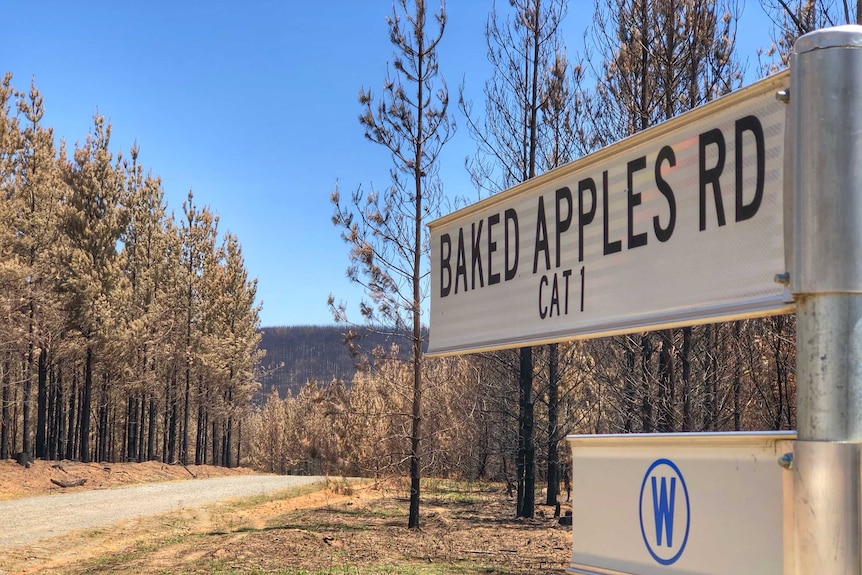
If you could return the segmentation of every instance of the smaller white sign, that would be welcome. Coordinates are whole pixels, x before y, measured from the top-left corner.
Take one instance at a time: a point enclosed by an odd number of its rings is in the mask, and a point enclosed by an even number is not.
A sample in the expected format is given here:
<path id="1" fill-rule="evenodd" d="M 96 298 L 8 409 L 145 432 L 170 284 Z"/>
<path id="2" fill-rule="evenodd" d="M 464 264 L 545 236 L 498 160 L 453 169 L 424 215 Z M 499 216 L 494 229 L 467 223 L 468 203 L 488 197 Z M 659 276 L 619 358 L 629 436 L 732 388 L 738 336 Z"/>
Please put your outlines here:
<path id="1" fill-rule="evenodd" d="M 783 503 L 790 497 L 790 475 L 778 463 L 779 457 L 792 450 L 793 432 L 760 433 L 666 434 L 571 436 L 572 466 L 573 553 L 568 572 L 584 575 L 718 575 L 737 574 L 782 575 L 784 548 L 791 508 Z"/>

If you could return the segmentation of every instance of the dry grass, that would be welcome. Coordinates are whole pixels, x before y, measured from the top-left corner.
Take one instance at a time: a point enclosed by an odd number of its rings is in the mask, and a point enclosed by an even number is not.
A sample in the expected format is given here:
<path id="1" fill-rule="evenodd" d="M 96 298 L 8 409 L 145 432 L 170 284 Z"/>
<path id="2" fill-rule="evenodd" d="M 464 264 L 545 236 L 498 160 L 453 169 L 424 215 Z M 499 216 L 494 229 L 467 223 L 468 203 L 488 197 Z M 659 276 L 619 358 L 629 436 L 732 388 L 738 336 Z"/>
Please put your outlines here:
<path id="1" fill-rule="evenodd" d="M 506 497 L 503 486 L 492 484 L 469 484 L 430 480 L 424 482 L 420 530 L 407 530 L 407 482 L 383 485 L 353 484 L 331 480 L 326 488 L 293 490 L 272 496 L 245 499 L 128 522 L 105 530 L 81 532 L 34 546 L 0 553 L 0 565 L 8 566 L 8 573 L 84 574 L 99 573 L 146 575 L 166 574 L 347 575 L 396 574 L 437 575 L 442 573 L 532 575 L 563 572 L 571 555 L 571 528 L 559 526 L 550 508 L 540 507 L 535 520 L 514 519 L 514 503 Z"/>

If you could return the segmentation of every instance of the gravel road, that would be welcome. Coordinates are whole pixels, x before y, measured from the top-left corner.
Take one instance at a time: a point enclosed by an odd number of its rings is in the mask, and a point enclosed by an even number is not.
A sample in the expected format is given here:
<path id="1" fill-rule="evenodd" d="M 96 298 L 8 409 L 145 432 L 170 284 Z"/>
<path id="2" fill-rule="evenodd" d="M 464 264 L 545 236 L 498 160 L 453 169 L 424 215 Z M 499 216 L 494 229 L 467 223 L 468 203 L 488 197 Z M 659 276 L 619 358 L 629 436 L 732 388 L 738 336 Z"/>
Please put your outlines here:
<path id="1" fill-rule="evenodd" d="M 266 494 L 293 487 L 324 481 L 324 477 L 272 476 L 247 475 L 206 479 L 153 483 L 124 488 L 51 495 L 5 501 L 0 501 L 0 549 L 16 547 L 81 529 L 95 528 L 126 519 L 212 503 L 220 500 Z"/>

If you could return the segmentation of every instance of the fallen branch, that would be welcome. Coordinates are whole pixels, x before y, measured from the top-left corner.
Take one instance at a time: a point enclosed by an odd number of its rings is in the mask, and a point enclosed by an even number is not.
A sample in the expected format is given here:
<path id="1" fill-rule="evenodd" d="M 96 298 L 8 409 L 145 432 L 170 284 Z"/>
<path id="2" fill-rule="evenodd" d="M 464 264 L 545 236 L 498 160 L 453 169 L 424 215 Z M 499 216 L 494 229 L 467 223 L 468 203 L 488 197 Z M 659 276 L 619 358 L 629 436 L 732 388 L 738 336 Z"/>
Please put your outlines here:
<path id="1" fill-rule="evenodd" d="M 71 481 L 57 480 L 52 478 L 51 482 L 63 488 L 67 488 L 81 486 L 87 482 L 86 478 L 82 478 Z"/>
<path id="2" fill-rule="evenodd" d="M 181 465 L 192 477 L 196 479 L 197 475 L 193 472 L 189 468 L 186 464 L 183 463 L 178 460 L 173 461 L 173 465 Z"/>

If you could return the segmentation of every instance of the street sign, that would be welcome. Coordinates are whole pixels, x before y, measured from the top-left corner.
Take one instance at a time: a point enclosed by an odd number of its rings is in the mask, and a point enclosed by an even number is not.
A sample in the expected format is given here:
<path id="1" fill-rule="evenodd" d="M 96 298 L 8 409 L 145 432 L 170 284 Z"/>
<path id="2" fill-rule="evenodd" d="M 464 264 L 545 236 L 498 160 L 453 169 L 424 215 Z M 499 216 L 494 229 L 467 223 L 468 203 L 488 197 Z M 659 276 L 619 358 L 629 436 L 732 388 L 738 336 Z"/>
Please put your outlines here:
<path id="1" fill-rule="evenodd" d="M 787 72 L 764 80 L 448 216 L 431 223 L 431 297 L 429 354 L 436 355 L 495 349 L 772 314 L 793 310 L 792 300 L 784 285 L 775 282 L 776 275 L 785 274 L 783 190 L 785 104 L 776 99 L 776 92 L 788 86 Z"/>
<path id="2" fill-rule="evenodd" d="M 607 574 L 668 575 L 717 575 L 753 573 L 760 575 L 782 575 L 784 567 L 784 552 L 791 539 L 792 507 L 785 503 L 792 498 L 792 477 L 778 462 L 781 457 L 792 450 L 793 432 L 755 433 L 661 434 L 569 436 L 572 453 L 573 550 L 568 572 L 583 575 Z"/>

